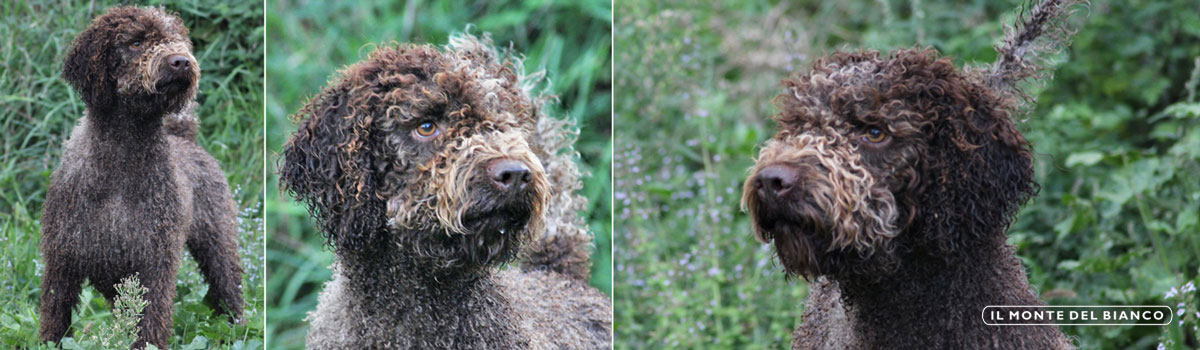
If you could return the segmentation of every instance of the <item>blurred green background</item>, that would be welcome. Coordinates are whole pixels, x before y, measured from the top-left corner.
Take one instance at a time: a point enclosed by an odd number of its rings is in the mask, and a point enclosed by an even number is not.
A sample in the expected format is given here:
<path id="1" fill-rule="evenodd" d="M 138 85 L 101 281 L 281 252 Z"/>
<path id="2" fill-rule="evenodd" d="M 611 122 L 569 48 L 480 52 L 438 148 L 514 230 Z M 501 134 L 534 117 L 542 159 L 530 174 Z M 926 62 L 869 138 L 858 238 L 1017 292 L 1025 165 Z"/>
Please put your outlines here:
<path id="1" fill-rule="evenodd" d="M 6 348 L 37 348 L 38 308 L 42 268 L 38 249 L 42 205 L 52 171 L 58 167 L 61 148 L 86 107 L 61 76 L 62 60 L 76 34 L 117 1 L 17 1 L 0 2 L 0 71 L 0 272 L 0 343 Z M 200 129 L 199 143 L 220 162 L 239 206 L 240 240 L 246 302 L 243 325 L 231 326 L 224 317 L 212 317 L 210 309 L 201 302 L 207 290 L 192 258 L 186 258 L 179 276 L 172 348 L 205 341 L 212 348 L 261 349 L 264 325 L 264 239 L 262 218 L 263 112 L 263 3 L 223 0 L 202 3 L 150 1 L 178 13 L 190 30 L 194 53 L 203 71 L 198 94 Z M 74 318 L 75 336 L 80 339 L 84 327 L 95 329 L 112 320 L 106 299 L 92 288 L 85 288 Z"/>
<path id="2" fill-rule="evenodd" d="M 615 294 L 617 349 L 676 348 L 776 349 L 789 347 L 792 329 L 799 323 L 807 288 L 803 280 L 786 281 L 770 247 L 754 241 L 748 219 L 738 208 L 742 185 L 758 144 L 775 133 L 770 99 L 780 91 L 779 79 L 807 68 L 813 59 L 838 48 L 887 50 L 928 45 L 954 58 L 957 64 L 987 64 L 994 60 L 993 44 L 1003 36 L 1003 24 L 1012 22 L 1017 0 L 737 1 L 672 0 L 668 1 L 617 1 L 615 7 L 615 191 Z M 1069 50 L 1060 55 L 1056 77 L 1037 93 L 1041 103 L 1019 126 L 1035 147 L 1036 177 L 1042 192 L 1023 209 L 1009 233 L 1037 291 L 1052 305 L 1168 305 L 1177 310 L 1174 323 L 1165 327 L 1063 327 L 1083 349 L 1198 349 L 1200 299 L 1195 288 L 1200 267 L 1200 101 L 1196 98 L 1200 72 L 1200 3 L 1193 0 L 1096 0 L 1081 13 L 1089 15 Z"/>
<path id="3" fill-rule="evenodd" d="M 267 122 L 268 176 L 266 211 L 269 224 L 268 263 L 269 316 L 268 341 L 272 349 L 302 349 L 306 329 L 305 314 L 315 308 L 317 295 L 331 275 L 328 269 L 333 256 L 318 233 L 305 208 L 279 192 L 276 170 L 279 149 L 296 127 L 288 117 L 324 86 L 336 70 L 365 58 L 374 48 L 373 44 L 399 42 L 445 44 L 450 34 L 463 31 L 471 23 L 473 34 L 490 33 L 497 46 L 509 46 L 525 56 L 525 67 L 528 72 L 544 70 L 550 83 L 550 91 L 560 97 L 550 114 L 573 119 L 581 132 L 575 147 L 581 155 L 579 166 L 591 176 L 585 178 L 583 194 L 590 202 L 585 218 L 596 237 L 591 285 L 611 294 L 611 176 L 611 4 L 607 1 L 529 1 L 403 2 L 373 1 L 341 2 L 268 0 Z"/>

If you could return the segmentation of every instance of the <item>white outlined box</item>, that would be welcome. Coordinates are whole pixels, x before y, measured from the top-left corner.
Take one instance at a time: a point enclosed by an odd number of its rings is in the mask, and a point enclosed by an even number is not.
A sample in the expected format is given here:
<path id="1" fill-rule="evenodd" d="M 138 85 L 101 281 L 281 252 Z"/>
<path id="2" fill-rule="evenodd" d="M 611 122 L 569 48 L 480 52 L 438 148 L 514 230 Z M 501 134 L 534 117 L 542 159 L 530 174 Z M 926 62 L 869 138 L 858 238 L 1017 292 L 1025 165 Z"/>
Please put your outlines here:
<path id="1" fill-rule="evenodd" d="M 1163 305 L 1138 305 L 1134 306 L 1116 305 L 1071 305 L 1055 306 L 1033 305 L 990 305 L 984 307 L 981 312 L 981 318 L 985 325 L 996 326 L 1064 326 L 1068 325 L 1077 326 L 1118 326 L 1122 325 L 1137 326 L 1161 326 L 1170 324 L 1173 320 L 1174 311 L 1171 307 Z M 1133 315 L 1141 321 L 1151 321 L 1154 323 L 1130 323 L 1127 317 L 1121 317 L 1121 315 Z M 1017 317 L 1010 317 L 999 320 L 997 316 L 1010 316 L 1014 315 L 1012 310 L 1005 313 L 1006 309 L 1022 309 L 1027 311 L 1018 311 Z M 1084 320 L 1092 320 L 1096 323 L 1080 322 Z M 1038 319 L 1036 323 L 1029 323 L 1034 319 Z M 1160 322 L 1163 318 L 1158 316 L 1165 316 L 1165 321 Z M 1095 317 L 1099 311 L 1100 318 Z"/>

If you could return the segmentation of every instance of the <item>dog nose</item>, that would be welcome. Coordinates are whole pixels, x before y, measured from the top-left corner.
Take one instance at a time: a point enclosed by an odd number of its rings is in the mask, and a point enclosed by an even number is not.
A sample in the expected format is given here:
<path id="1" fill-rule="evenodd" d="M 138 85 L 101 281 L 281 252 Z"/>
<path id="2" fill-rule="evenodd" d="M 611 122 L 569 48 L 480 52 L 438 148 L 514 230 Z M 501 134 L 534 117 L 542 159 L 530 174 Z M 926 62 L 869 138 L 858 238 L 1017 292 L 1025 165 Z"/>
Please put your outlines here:
<path id="1" fill-rule="evenodd" d="M 494 185 L 503 191 L 507 191 L 513 188 L 523 189 L 531 180 L 531 173 L 529 168 L 522 162 L 511 159 L 498 159 L 489 162 L 486 169 L 489 177 Z"/>
<path id="2" fill-rule="evenodd" d="M 777 198 L 781 198 L 788 194 L 795 186 L 799 176 L 797 170 L 793 167 L 782 165 L 770 165 L 760 170 L 755 178 L 755 183 L 757 191 L 762 195 Z"/>
<path id="3" fill-rule="evenodd" d="M 188 68 L 190 64 L 190 59 L 184 55 L 176 54 L 168 57 L 167 60 L 171 68 L 177 70 L 182 70 Z"/>

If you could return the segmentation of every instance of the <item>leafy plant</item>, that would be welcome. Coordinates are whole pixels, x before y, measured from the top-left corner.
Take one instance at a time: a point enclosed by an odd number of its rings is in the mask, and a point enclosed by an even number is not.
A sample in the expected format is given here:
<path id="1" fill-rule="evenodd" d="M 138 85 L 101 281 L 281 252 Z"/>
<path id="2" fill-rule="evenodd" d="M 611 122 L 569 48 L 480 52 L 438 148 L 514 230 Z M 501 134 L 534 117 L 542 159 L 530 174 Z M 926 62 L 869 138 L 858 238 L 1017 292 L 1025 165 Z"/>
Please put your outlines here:
<path id="1" fill-rule="evenodd" d="M 140 331 L 138 324 L 142 317 L 142 312 L 147 304 L 143 297 L 148 290 L 141 285 L 137 275 L 124 278 L 115 287 L 118 294 L 114 301 L 111 321 L 103 322 L 93 334 L 85 329 L 79 341 L 69 337 L 62 340 L 63 349 L 82 350 L 86 349 L 103 350 L 122 350 L 129 349 L 135 342 Z"/>

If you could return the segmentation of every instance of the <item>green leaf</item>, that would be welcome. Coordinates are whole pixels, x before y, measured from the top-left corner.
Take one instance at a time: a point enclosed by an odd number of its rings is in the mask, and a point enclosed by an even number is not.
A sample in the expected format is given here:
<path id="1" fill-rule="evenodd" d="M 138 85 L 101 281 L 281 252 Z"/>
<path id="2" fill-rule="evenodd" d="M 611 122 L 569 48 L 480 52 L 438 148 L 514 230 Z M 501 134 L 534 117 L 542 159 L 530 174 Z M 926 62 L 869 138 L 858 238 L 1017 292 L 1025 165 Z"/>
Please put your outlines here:
<path id="1" fill-rule="evenodd" d="M 62 339 L 60 343 L 61 347 L 65 350 L 90 350 L 86 349 L 72 338 L 68 337 Z"/>
<path id="2" fill-rule="evenodd" d="M 1079 268 L 1081 264 L 1079 261 L 1073 260 L 1065 260 L 1058 263 L 1057 268 L 1063 270 L 1073 271 Z"/>
<path id="3" fill-rule="evenodd" d="M 202 336 L 196 336 L 190 344 L 184 346 L 181 350 L 203 350 L 207 348 L 208 342 L 206 337 Z"/>
<path id="4" fill-rule="evenodd" d="M 1172 117 L 1182 119 L 1200 119 L 1200 103 L 1184 103 L 1180 102 L 1169 106 L 1165 109 L 1164 113 Z"/>
<path id="5" fill-rule="evenodd" d="M 1180 212 L 1176 220 L 1175 227 L 1175 232 L 1181 233 L 1184 232 L 1195 232 L 1200 231 L 1200 227 L 1197 227 L 1198 219 L 1198 215 L 1195 208 L 1189 208 L 1191 209 L 1186 209 Z"/>
<path id="6" fill-rule="evenodd" d="M 1073 153 L 1065 160 L 1065 165 L 1069 167 L 1073 167 L 1077 165 L 1092 166 L 1104 158 L 1104 154 L 1096 151 L 1088 151 L 1086 152 Z"/>
<path id="7" fill-rule="evenodd" d="M 0 315 L 0 327 L 6 328 L 15 331 L 19 331 L 20 327 L 20 324 L 8 314 Z"/>

